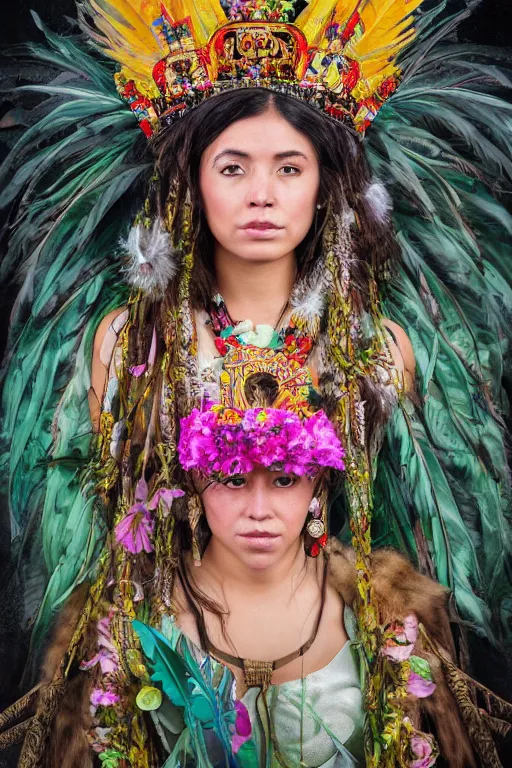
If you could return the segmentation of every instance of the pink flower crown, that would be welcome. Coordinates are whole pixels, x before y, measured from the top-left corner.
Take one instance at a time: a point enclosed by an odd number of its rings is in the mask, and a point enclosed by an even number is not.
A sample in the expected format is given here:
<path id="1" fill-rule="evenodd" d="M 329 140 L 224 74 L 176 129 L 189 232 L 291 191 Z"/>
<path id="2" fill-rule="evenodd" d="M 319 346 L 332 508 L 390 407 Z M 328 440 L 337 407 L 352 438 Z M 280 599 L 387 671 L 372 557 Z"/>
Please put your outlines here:
<path id="1" fill-rule="evenodd" d="M 305 419 L 291 411 L 272 408 L 253 408 L 244 411 L 219 405 L 213 405 L 207 410 L 194 409 L 189 416 L 182 419 L 178 450 L 181 466 L 186 470 L 195 470 L 205 477 L 223 478 L 250 472 L 256 465 L 298 476 L 315 476 L 321 468 L 332 468 L 342 471 L 345 467 L 343 460 L 345 453 L 332 424 L 322 409 Z"/>

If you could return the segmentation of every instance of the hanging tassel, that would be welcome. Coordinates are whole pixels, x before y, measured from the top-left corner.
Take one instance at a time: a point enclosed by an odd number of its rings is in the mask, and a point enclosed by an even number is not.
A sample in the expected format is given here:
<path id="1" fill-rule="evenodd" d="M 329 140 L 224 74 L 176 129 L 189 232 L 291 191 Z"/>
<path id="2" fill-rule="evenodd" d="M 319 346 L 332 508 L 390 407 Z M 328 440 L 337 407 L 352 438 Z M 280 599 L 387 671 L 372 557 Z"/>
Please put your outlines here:
<path id="1" fill-rule="evenodd" d="M 201 555 L 197 532 L 198 525 L 203 511 L 201 502 L 199 497 L 196 493 L 190 496 L 188 503 L 188 516 L 192 537 L 192 553 L 194 565 L 198 567 L 201 566 Z"/>

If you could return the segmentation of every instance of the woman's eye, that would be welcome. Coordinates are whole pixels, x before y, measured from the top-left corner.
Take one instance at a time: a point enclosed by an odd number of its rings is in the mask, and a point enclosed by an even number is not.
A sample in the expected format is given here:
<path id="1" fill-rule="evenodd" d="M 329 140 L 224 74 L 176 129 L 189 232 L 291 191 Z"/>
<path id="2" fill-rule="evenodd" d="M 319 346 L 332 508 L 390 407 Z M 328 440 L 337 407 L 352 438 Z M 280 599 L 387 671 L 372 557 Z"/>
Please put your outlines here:
<path id="1" fill-rule="evenodd" d="M 288 166 L 284 166 L 279 170 L 281 171 L 283 175 L 296 175 L 301 173 L 300 169 L 296 167 L 287 165 Z"/>
<path id="2" fill-rule="evenodd" d="M 243 173 L 243 169 L 238 165 L 229 165 L 222 169 L 221 173 L 227 176 L 240 175 Z"/>
<path id="3" fill-rule="evenodd" d="M 280 488 L 288 488 L 295 484 L 296 478 L 289 476 L 281 476 L 276 478 L 274 482 L 275 485 Z"/>
<path id="4" fill-rule="evenodd" d="M 243 488 L 246 484 L 246 477 L 233 477 L 226 481 L 225 481 L 224 485 L 229 488 Z"/>

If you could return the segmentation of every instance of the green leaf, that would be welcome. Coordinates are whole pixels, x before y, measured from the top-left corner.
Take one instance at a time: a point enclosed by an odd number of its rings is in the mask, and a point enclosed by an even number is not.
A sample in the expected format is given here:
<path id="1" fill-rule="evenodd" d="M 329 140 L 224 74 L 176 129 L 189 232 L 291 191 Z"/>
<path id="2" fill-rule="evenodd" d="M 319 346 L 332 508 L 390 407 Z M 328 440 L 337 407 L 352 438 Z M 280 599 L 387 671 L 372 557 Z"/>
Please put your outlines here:
<path id="1" fill-rule="evenodd" d="M 163 691 L 174 705 L 184 707 L 188 713 L 191 725 L 195 719 L 200 721 L 202 727 L 209 728 L 213 727 L 214 712 L 208 699 L 204 695 L 196 681 L 188 675 L 188 669 L 181 657 L 172 649 L 168 641 L 161 633 L 137 620 L 133 620 L 132 625 L 134 630 L 138 636 L 150 668 L 152 681 L 161 683 Z"/>
<path id="2" fill-rule="evenodd" d="M 416 656 L 411 656 L 409 659 L 411 670 L 424 679 L 431 681 L 432 677 L 430 666 L 428 662 L 424 659 L 420 657 Z"/>

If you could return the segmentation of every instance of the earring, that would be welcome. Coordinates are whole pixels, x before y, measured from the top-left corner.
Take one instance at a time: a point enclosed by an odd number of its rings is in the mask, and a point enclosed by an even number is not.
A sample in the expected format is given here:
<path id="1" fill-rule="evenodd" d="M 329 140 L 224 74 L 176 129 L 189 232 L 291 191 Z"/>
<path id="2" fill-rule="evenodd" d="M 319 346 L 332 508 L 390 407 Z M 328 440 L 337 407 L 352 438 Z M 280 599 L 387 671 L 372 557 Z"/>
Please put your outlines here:
<path id="1" fill-rule="evenodd" d="M 325 532 L 325 526 L 322 517 L 319 499 L 314 497 L 309 507 L 308 512 L 310 518 L 307 523 L 306 528 L 307 532 L 312 538 L 317 539 L 321 537 Z"/>
<path id="2" fill-rule="evenodd" d="M 316 206 L 317 210 L 320 210 L 323 206 L 321 204 L 317 204 Z"/>
<path id="3" fill-rule="evenodd" d="M 323 515 L 322 506 L 318 498 L 314 497 L 312 500 L 308 510 L 308 519 L 306 525 L 306 532 L 307 536 L 304 542 L 306 554 L 310 557 L 317 557 L 327 542 L 326 524 L 324 520 L 325 515 Z M 306 541 L 308 537 L 311 541 Z"/>

